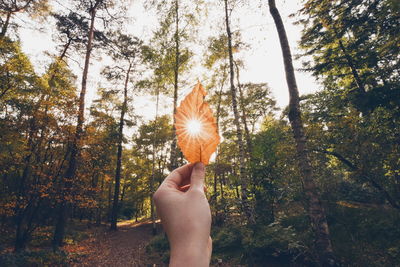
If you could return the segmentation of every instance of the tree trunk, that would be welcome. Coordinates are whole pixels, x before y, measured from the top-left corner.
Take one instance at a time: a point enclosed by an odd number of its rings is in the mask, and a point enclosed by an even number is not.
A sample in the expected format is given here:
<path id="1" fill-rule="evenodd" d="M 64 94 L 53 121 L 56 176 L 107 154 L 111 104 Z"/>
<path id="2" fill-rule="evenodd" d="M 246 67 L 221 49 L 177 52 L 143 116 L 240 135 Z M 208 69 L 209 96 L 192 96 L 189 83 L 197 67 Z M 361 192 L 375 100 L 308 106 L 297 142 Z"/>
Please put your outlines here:
<path id="1" fill-rule="evenodd" d="M 323 266 L 335 266 L 336 264 L 333 253 L 333 249 L 331 243 L 329 230 L 324 210 L 320 201 L 319 193 L 313 179 L 313 174 L 306 144 L 306 137 L 304 133 L 303 124 L 301 118 L 299 99 L 299 93 L 297 87 L 292 61 L 292 57 L 285 29 L 279 12 L 275 4 L 275 0 L 268 0 L 270 12 L 274 20 L 279 37 L 284 61 L 285 71 L 290 97 L 289 106 L 289 118 L 293 132 L 295 141 L 299 167 L 302 177 L 304 190 L 306 197 L 308 214 L 311 221 L 311 225 L 315 236 L 316 249 L 319 257 L 320 264 Z"/>
<path id="2" fill-rule="evenodd" d="M 117 230 L 117 223 L 119 207 L 119 202 L 120 184 L 121 176 L 122 158 L 122 154 L 123 146 L 122 148 L 123 135 L 124 119 L 127 108 L 128 95 L 127 94 L 129 79 L 132 66 L 132 63 L 130 63 L 127 71 L 124 86 L 124 99 L 121 111 L 120 117 L 119 128 L 118 139 L 117 160 L 115 176 L 115 184 L 113 204 L 112 208 L 111 217 L 111 223 L 110 230 Z"/>
<path id="3" fill-rule="evenodd" d="M 17 252 L 25 249 L 28 238 L 27 234 L 30 229 L 27 229 L 27 222 L 26 224 L 27 217 L 35 204 L 32 194 L 31 197 L 31 201 L 28 201 L 28 205 L 24 208 L 20 208 L 24 199 L 28 197 L 27 192 L 26 185 L 34 187 L 34 181 L 28 179 L 31 175 L 31 166 L 35 164 L 31 160 L 32 156 L 34 155 L 37 144 L 34 143 L 34 137 L 38 133 L 37 124 L 37 119 L 36 114 L 39 107 L 38 105 L 33 113 L 32 117 L 29 121 L 29 131 L 27 143 L 27 146 L 29 149 L 27 156 L 25 156 L 24 161 L 25 165 L 22 174 L 21 179 L 19 183 L 18 190 L 16 210 L 16 230 L 15 243 L 14 250 Z M 44 94 L 39 102 L 43 99 Z M 39 165 L 38 161 L 35 165 Z"/>
<path id="4" fill-rule="evenodd" d="M 14 252 L 18 252 L 25 249 L 27 243 L 31 237 L 31 235 L 35 227 L 34 228 L 33 222 L 37 215 L 37 213 L 40 208 L 40 201 L 35 200 L 36 196 L 33 196 L 29 199 L 27 207 L 17 216 L 17 222 L 16 237 L 14 245 Z"/>
<path id="5" fill-rule="evenodd" d="M 31 207 L 32 204 L 29 202 L 26 208 L 25 208 L 21 211 L 19 211 L 16 217 L 16 233 L 14 246 L 14 250 L 15 252 L 19 252 L 25 249 L 26 247 L 27 240 L 27 236 L 23 233 L 27 232 L 25 231 L 26 227 L 26 214 Z"/>
<path id="6" fill-rule="evenodd" d="M 244 127 L 246 143 L 247 143 L 247 151 L 249 159 L 251 160 L 252 154 L 252 143 L 250 134 L 247 123 L 247 117 L 246 110 L 244 104 L 244 99 L 242 87 L 240 81 L 239 71 L 239 67 L 237 63 L 235 62 L 237 83 L 239 94 L 239 100 L 240 106 L 242 113 L 241 119 Z"/>
<path id="7" fill-rule="evenodd" d="M 215 197 L 215 218 L 219 219 L 218 202 L 218 174 L 217 170 L 219 163 L 219 150 L 217 147 L 216 152 L 216 154 L 214 168 L 214 174 L 213 194 Z M 219 125 L 221 109 L 222 97 L 223 89 L 226 78 L 226 73 L 224 70 L 223 76 L 223 80 L 222 78 L 220 89 L 218 94 L 218 98 L 216 114 L 216 121 L 217 129 L 219 129 Z"/>
<path id="8" fill-rule="evenodd" d="M 104 193 L 104 177 L 102 177 L 100 187 L 100 191 L 98 195 L 98 204 L 96 218 L 96 226 L 100 226 L 101 224 L 102 218 L 102 214 L 103 206 L 102 197 Z"/>
<path id="9" fill-rule="evenodd" d="M 25 2 L 22 6 L 18 6 L 17 3 L 18 2 L 14 0 L 13 2 L 9 4 L 5 4 L 4 1 L 2 1 L 3 5 L 9 5 L 7 9 L 7 7 L 4 8 L 7 10 L 7 14 L 6 19 L 2 27 L 2 29 L 0 33 L 0 39 L 4 37 L 8 29 L 11 16 L 12 16 L 12 14 L 24 11 L 34 0 L 29 0 Z"/>
<path id="10" fill-rule="evenodd" d="M 359 93 L 363 95 L 365 95 L 366 91 L 365 90 L 364 84 L 361 79 L 359 75 L 356 67 L 351 56 L 348 53 L 341 39 L 339 39 L 338 42 L 341 49 L 345 57 L 349 67 L 350 68 L 354 79 L 357 85 Z"/>
<path id="11" fill-rule="evenodd" d="M 232 101 L 232 105 L 234 114 L 234 123 L 236 127 L 236 132 L 237 140 L 239 148 L 239 172 L 241 184 L 241 198 L 242 202 L 243 210 L 247 218 L 249 223 L 254 223 L 254 218 L 253 213 L 248 198 L 248 182 L 246 173 L 245 158 L 245 151 L 244 147 L 242 131 L 240 123 L 240 117 L 237 105 L 237 101 L 236 90 L 234 83 L 234 63 L 232 49 L 232 38 L 231 34 L 229 18 L 228 9 L 228 1 L 224 0 L 225 6 L 225 23 L 228 40 L 229 65 L 230 73 L 230 89 Z"/>
<path id="12" fill-rule="evenodd" d="M 219 177 L 220 187 L 221 197 L 222 201 L 224 199 L 224 195 L 223 180 L 224 180 L 223 177 L 222 178 L 220 174 Z M 222 176 L 224 175 L 223 173 Z"/>
<path id="13" fill-rule="evenodd" d="M 10 10 L 8 13 L 7 11 L 6 19 L 2 27 L 2 29 L 0 35 L 0 39 L 4 37 L 5 36 L 8 29 L 9 23 L 12 13 Z"/>
<path id="14" fill-rule="evenodd" d="M 156 148 L 155 141 L 157 137 L 157 127 L 156 123 L 158 118 L 159 96 L 159 90 L 157 87 L 156 100 L 156 105 L 155 122 L 155 126 L 153 134 L 152 153 L 152 173 L 150 183 L 150 191 L 151 195 L 150 199 L 151 209 L 152 232 L 153 236 L 157 234 L 156 221 L 156 217 L 153 198 L 152 199 L 152 195 L 154 191 L 154 184 L 156 159 L 155 158 L 156 152 Z"/>
<path id="15" fill-rule="evenodd" d="M 180 54 L 180 50 L 179 27 L 179 0 L 175 0 L 175 37 L 174 35 L 175 43 L 175 54 L 174 77 L 174 84 L 173 107 L 173 126 L 175 131 L 175 115 L 177 107 L 178 95 L 179 70 L 179 66 L 180 64 L 179 60 Z M 174 170 L 179 166 L 177 160 L 179 152 L 177 146 L 177 138 L 175 134 L 171 144 L 170 170 Z"/>
<path id="16" fill-rule="evenodd" d="M 225 72 L 222 80 L 220 90 L 218 94 L 218 101 L 216 113 L 216 121 L 217 129 L 219 129 L 219 124 L 221 107 L 222 97 L 223 86 L 225 82 Z M 214 168 L 214 194 L 216 198 L 215 198 L 217 201 L 217 179 L 218 177 L 217 170 L 218 169 Z M 215 166 L 217 167 L 219 162 L 219 153 L 218 148 L 217 146 L 215 162 Z M 216 212 L 218 212 L 217 209 Z"/>
<path id="17" fill-rule="evenodd" d="M 107 206 L 107 222 L 111 222 L 111 217 L 112 201 L 113 197 L 112 190 L 112 183 L 109 183 L 108 185 L 108 189 Z"/>
<path id="18" fill-rule="evenodd" d="M 81 141 L 83 130 L 85 103 L 85 99 L 90 58 L 92 49 L 92 43 L 94 36 L 94 27 L 96 11 L 98 2 L 96 2 L 95 6 L 89 11 L 91 18 L 86 51 L 84 68 L 82 78 L 81 89 L 79 101 L 79 107 L 76 130 L 73 142 L 69 147 L 67 154 L 71 153 L 67 169 L 64 176 L 61 180 L 62 191 L 61 196 L 62 198 L 59 207 L 59 215 L 56 224 L 52 244 L 54 249 L 58 249 L 63 243 L 67 218 L 70 206 L 69 202 L 65 199 L 65 195 L 69 194 L 71 190 L 73 180 L 74 180 L 79 156 L 79 152 L 81 145 Z"/>

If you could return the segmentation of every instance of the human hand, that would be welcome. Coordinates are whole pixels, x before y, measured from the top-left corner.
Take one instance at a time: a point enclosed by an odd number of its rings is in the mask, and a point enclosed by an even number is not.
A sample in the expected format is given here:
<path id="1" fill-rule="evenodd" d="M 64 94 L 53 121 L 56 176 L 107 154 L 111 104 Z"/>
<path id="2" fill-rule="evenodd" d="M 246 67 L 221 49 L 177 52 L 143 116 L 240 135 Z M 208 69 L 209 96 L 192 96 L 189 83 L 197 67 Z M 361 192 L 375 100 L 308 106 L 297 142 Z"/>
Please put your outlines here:
<path id="1" fill-rule="evenodd" d="M 168 175 L 155 193 L 153 197 L 157 211 L 169 240 L 171 249 L 170 266 L 185 266 L 198 267 L 209 266 L 212 248 L 212 243 L 210 235 L 211 223 L 211 214 L 209 205 L 204 192 L 204 184 L 205 168 L 203 163 L 197 163 L 195 164 L 188 164 L 176 169 Z M 190 183 L 189 190 L 186 189 Z"/>

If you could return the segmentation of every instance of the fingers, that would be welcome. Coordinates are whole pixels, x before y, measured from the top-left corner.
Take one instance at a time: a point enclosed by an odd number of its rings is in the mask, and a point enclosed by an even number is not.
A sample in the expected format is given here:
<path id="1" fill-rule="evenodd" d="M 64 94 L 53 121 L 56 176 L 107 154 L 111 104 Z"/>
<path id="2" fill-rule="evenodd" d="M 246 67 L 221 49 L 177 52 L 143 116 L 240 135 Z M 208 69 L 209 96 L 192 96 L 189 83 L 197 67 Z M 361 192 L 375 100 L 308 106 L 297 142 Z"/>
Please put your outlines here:
<path id="1" fill-rule="evenodd" d="M 176 169 L 167 176 L 163 182 L 161 186 L 168 186 L 166 187 L 177 189 L 183 192 L 188 191 L 190 183 L 190 188 L 199 189 L 204 189 L 204 185 L 205 169 L 204 164 L 200 162 L 193 164 L 187 164 L 181 167 Z"/>
<path id="2" fill-rule="evenodd" d="M 182 186 L 186 185 L 190 183 L 190 175 L 192 171 L 193 167 L 194 164 L 187 164 L 183 166 L 176 169 L 169 174 L 165 179 L 162 184 L 162 186 L 166 186 L 175 188 L 177 189 Z"/>
<path id="3" fill-rule="evenodd" d="M 205 167 L 203 163 L 199 162 L 193 166 L 190 181 L 190 188 L 189 190 L 195 189 L 200 190 L 204 190 L 204 183 L 205 171 Z"/>

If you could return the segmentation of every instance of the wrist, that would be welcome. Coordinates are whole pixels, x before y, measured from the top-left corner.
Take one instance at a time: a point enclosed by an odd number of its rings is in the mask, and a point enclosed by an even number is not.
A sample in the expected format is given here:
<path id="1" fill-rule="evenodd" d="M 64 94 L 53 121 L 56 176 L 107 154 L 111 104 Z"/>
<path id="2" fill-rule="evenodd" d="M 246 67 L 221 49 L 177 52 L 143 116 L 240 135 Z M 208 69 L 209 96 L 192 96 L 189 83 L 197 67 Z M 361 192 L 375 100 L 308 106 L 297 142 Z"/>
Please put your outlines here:
<path id="1" fill-rule="evenodd" d="M 177 245 L 171 245 L 170 267 L 179 267 L 183 266 L 200 267 L 205 267 L 209 266 L 211 255 L 211 238 L 209 242 L 203 243 L 205 242 L 195 242 Z"/>

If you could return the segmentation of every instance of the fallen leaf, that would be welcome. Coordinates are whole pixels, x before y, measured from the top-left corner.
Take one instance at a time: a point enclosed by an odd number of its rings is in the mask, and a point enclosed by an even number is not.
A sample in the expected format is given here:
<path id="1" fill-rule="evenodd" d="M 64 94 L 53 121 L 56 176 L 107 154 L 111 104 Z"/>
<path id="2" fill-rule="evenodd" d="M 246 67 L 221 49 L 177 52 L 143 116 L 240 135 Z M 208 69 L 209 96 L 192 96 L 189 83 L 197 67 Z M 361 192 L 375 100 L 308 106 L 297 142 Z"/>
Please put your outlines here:
<path id="1" fill-rule="evenodd" d="M 175 127 L 178 140 L 178 145 L 187 160 L 192 163 L 197 162 L 202 162 L 207 165 L 211 156 L 215 151 L 220 141 L 220 137 L 218 133 L 217 126 L 210 107 L 204 100 L 206 92 L 201 84 L 199 82 L 185 98 L 177 109 L 175 116 Z"/>

